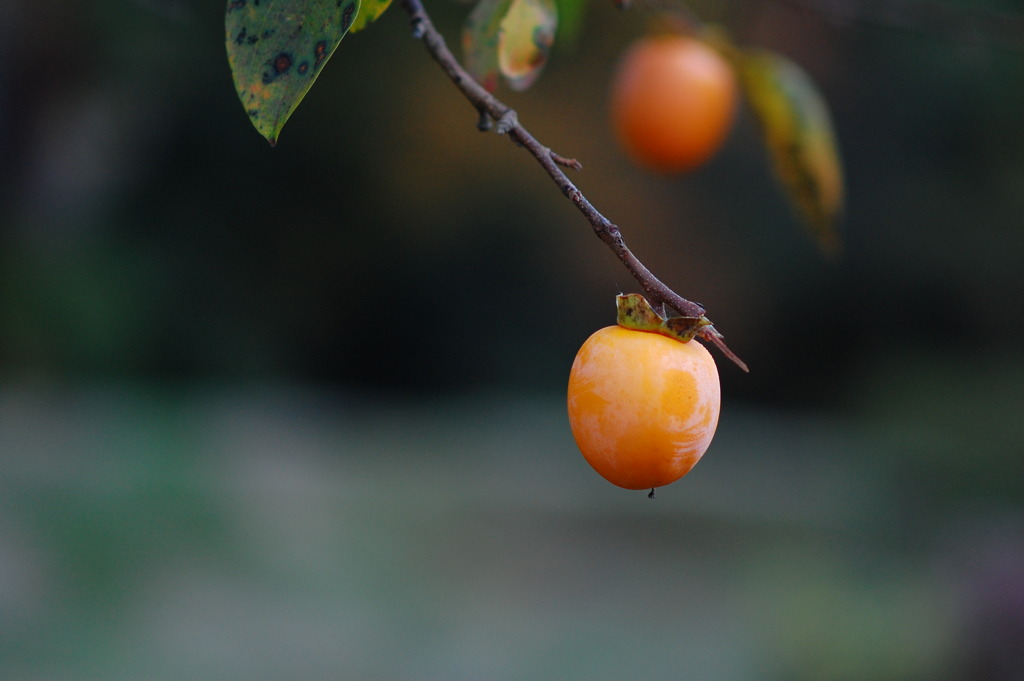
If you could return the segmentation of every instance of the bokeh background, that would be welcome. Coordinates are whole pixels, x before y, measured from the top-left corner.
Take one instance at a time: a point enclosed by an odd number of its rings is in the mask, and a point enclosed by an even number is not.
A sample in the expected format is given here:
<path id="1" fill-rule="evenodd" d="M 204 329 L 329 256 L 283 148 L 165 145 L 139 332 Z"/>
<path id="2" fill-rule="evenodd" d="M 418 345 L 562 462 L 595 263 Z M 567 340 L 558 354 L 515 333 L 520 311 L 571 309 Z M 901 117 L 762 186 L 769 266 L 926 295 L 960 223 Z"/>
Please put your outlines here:
<path id="1" fill-rule="evenodd" d="M 200 0 L 5 0 L 0 13 L 0 679 L 655 680 L 1018 680 L 1024 678 L 1024 49 L 1019 17 L 998 21 L 998 34 L 974 28 L 972 11 L 1020 12 L 1017 2 L 880 3 L 707 2 L 692 5 L 704 18 L 724 22 L 744 43 L 778 49 L 808 69 L 832 107 L 846 167 L 849 199 L 840 257 L 823 258 L 794 218 L 775 183 L 749 113 L 741 112 L 723 153 L 691 176 L 664 179 L 633 168 L 616 148 L 607 119 L 607 85 L 615 60 L 647 27 L 647 15 L 593 2 L 574 40 L 561 39 L 543 77 L 528 93 L 501 93 L 540 140 L 585 164 L 575 180 L 651 269 L 680 293 L 699 301 L 752 369 L 748 376 L 722 360 L 724 407 L 718 436 L 701 465 L 654 500 L 604 483 L 578 456 L 564 417 L 563 386 L 574 352 L 590 332 L 613 321 L 613 296 L 636 286 L 527 154 L 496 135 L 477 132 L 475 114 L 414 40 L 399 9 L 343 43 L 273 150 L 251 128 L 234 94 L 223 48 L 223 3 Z M 454 46 L 467 6 L 438 1 L 427 6 Z"/>

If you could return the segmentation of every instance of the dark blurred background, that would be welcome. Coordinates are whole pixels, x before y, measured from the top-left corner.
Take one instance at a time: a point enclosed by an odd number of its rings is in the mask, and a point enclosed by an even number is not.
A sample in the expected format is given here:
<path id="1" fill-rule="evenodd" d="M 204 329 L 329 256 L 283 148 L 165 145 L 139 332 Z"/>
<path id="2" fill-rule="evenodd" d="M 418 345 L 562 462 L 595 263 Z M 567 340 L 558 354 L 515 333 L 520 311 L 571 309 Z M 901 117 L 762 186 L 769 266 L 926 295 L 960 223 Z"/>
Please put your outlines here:
<path id="1" fill-rule="evenodd" d="M 603 482 L 579 457 L 564 418 L 563 390 L 572 356 L 590 331 L 613 322 L 613 296 L 636 285 L 531 159 L 500 136 L 477 132 L 475 113 L 424 52 L 398 8 L 343 43 L 273 149 L 253 130 L 236 98 L 223 49 L 223 3 L 194 0 L 5 1 L 0 15 L 0 679 L 624 679 L 789 680 L 1024 679 L 1024 58 L 1020 15 L 986 26 L 989 12 L 1021 12 L 1017 2 L 900 3 L 702 2 L 692 5 L 704 18 L 725 23 L 743 43 L 781 50 L 812 74 L 832 108 L 849 183 L 842 254 L 824 258 L 796 221 L 775 183 L 750 114 L 743 110 L 722 153 L 693 175 L 663 179 L 632 167 L 615 146 L 607 119 L 607 86 L 616 58 L 646 29 L 648 16 L 593 2 L 574 39 L 561 38 L 544 75 L 528 93 L 499 92 L 540 140 L 585 165 L 573 178 L 652 270 L 682 295 L 699 301 L 752 371 L 745 375 L 719 356 L 725 399 L 718 437 L 699 468 L 651 500 Z M 427 6 L 453 47 L 468 6 L 440 1 Z"/>

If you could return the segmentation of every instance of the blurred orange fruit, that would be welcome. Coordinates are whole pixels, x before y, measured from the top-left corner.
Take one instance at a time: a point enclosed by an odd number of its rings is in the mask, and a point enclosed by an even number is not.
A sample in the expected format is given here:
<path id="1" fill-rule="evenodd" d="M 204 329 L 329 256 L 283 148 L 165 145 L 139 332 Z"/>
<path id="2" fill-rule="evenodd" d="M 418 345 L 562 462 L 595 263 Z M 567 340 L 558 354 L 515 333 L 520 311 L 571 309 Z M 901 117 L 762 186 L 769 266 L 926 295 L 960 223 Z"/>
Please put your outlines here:
<path id="1" fill-rule="evenodd" d="M 734 119 L 738 99 L 736 77 L 728 62 L 713 49 L 695 38 L 679 35 L 660 35 L 645 38 L 634 44 L 618 65 L 611 87 L 611 114 L 613 128 L 626 151 L 638 164 L 662 173 L 676 173 L 693 169 L 706 161 L 722 146 Z"/>

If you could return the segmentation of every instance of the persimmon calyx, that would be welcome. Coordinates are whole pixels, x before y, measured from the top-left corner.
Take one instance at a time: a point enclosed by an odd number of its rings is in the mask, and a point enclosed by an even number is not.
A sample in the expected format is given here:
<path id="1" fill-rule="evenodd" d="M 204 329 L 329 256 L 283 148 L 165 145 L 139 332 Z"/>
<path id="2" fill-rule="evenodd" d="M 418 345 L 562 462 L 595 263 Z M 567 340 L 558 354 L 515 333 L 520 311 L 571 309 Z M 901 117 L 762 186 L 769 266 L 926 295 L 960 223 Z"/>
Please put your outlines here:
<path id="1" fill-rule="evenodd" d="M 703 328 L 712 325 L 707 316 L 672 316 L 666 317 L 657 312 L 641 294 L 631 293 L 616 296 L 617 324 L 624 328 L 661 334 L 685 343 L 693 339 Z"/>

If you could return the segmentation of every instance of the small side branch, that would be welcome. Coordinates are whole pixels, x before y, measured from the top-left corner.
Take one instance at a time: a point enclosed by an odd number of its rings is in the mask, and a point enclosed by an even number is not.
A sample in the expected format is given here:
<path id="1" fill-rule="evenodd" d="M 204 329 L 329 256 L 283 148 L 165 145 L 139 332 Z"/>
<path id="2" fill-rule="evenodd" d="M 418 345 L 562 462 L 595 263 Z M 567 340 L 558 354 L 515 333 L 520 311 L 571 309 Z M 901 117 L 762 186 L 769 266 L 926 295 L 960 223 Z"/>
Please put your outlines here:
<path id="1" fill-rule="evenodd" d="M 681 297 L 656 277 L 627 247 L 618 227 L 597 210 L 565 173 L 563 168 L 578 170 L 583 166 L 576 160 L 561 156 L 539 142 L 519 121 L 515 111 L 506 105 L 478 83 L 462 66 L 448 48 L 442 35 L 438 32 L 420 0 L 401 0 L 401 6 L 408 13 L 414 38 L 422 40 L 429 53 L 459 90 L 481 115 L 478 127 L 482 130 L 490 129 L 492 120 L 496 132 L 507 135 L 513 142 L 527 150 L 538 162 L 567 199 L 575 205 L 588 221 L 595 233 L 615 254 L 639 284 L 644 294 L 652 304 L 664 305 L 687 317 L 704 317 L 704 306 Z M 726 347 L 719 332 L 709 325 L 701 329 L 701 336 L 721 349 L 733 361 L 746 372 L 747 366 Z"/>

